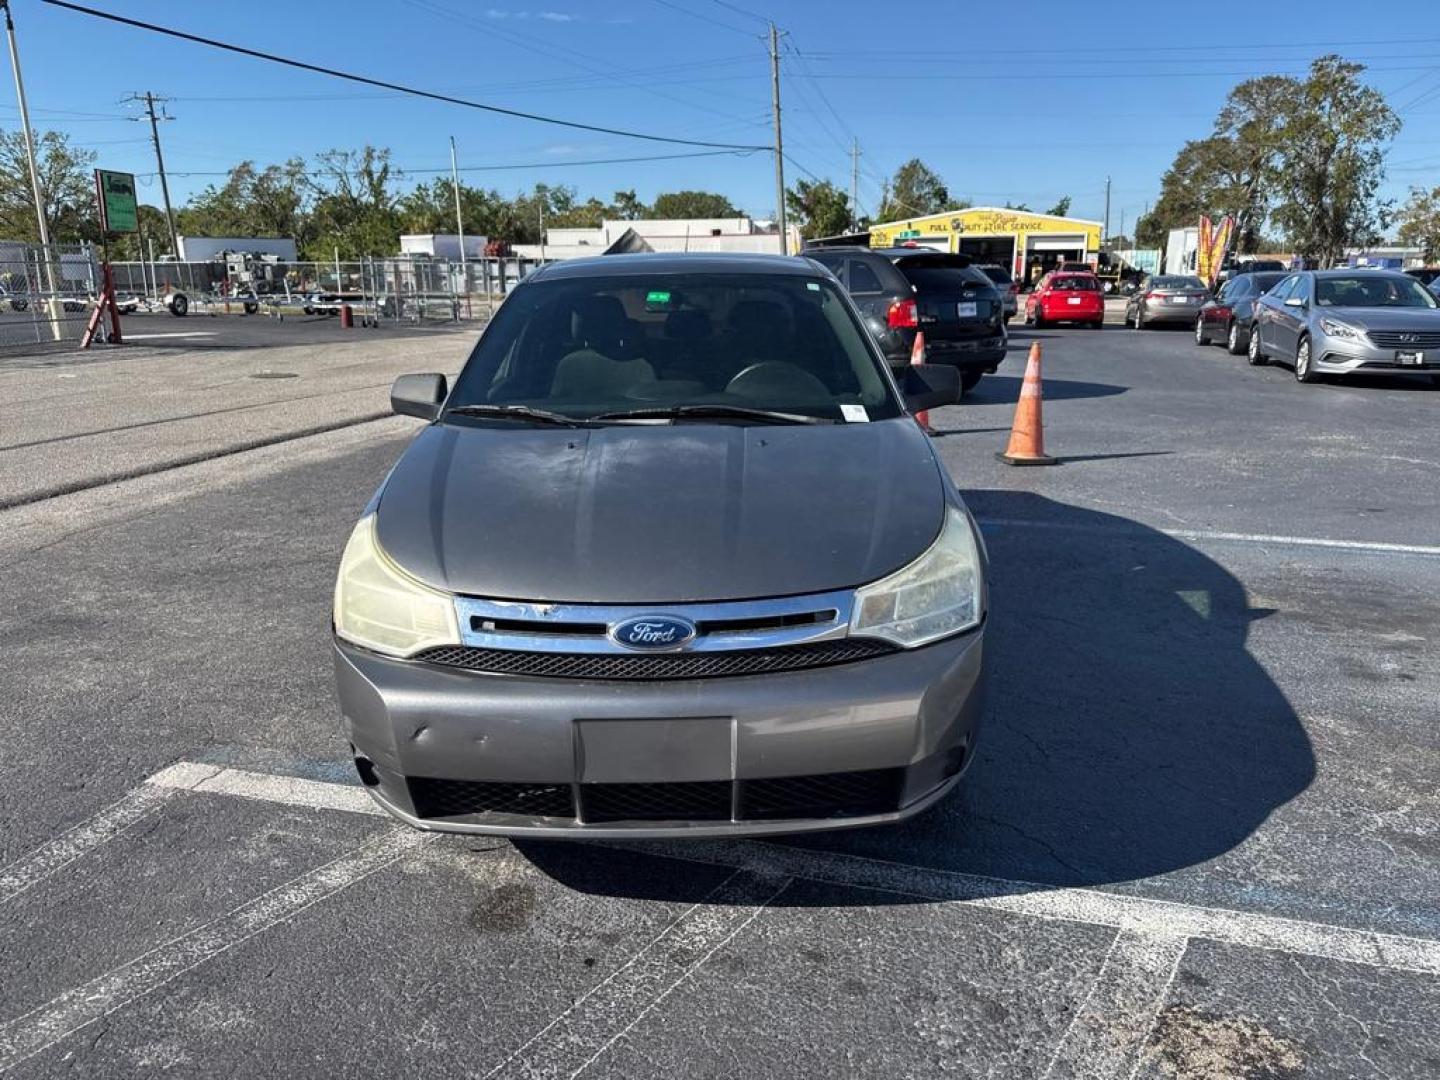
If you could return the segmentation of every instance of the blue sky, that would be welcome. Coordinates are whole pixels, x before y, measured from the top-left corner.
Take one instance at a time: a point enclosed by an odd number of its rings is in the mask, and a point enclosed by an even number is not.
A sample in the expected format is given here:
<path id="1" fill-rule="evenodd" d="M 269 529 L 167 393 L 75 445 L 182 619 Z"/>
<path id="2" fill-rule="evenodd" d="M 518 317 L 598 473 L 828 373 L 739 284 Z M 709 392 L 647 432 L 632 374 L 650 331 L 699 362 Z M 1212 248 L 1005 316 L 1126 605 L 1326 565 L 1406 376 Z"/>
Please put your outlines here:
<path id="1" fill-rule="evenodd" d="M 803 169 L 849 188 L 849 141 L 861 145 L 860 206 L 874 209 L 881 179 L 908 157 L 919 156 L 943 175 L 952 193 L 983 205 L 1022 201 L 1041 211 L 1067 193 L 1075 216 L 1102 218 L 1106 175 L 1112 176 L 1112 229 L 1156 198 L 1160 176 L 1182 141 L 1205 134 L 1230 85 L 1253 74 L 1302 73 L 1310 58 L 1332 50 L 1370 65 L 1369 80 L 1403 110 L 1404 127 L 1392 149 L 1386 195 L 1402 197 L 1410 184 L 1440 185 L 1440 2 L 1397 0 L 1382 5 L 1310 0 L 1301 8 L 1255 4 L 1240 17 L 1204 19 L 1202 4 L 1148 4 L 1138 8 L 1059 0 L 1006 4 L 914 0 L 902 6 L 842 0 L 361 0 L 345 4 L 233 5 L 90 0 L 90 5 L 282 55 L 517 109 L 683 138 L 751 144 L 770 142 L 770 87 L 763 15 L 786 31 L 782 86 L 787 150 Z M 161 135 L 177 203 L 242 158 L 264 163 L 367 142 L 392 148 L 395 163 L 408 170 L 448 170 L 448 136 L 458 139 L 462 169 L 524 164 L 535 168 L 465 172 L 466 181 L 512 192 L 543 182 L 575 185 L 582 196 L 633 187 L 644 197 L 679 188 L 716 189 L 759 217 L 775 207 L 773 168 L 768 154 L 574 167 L 566 162 L 686 152 L 673 147 L 531 123 L 370 89 L 110 24 L 32 0 L 13 1 L 35 126 L 64 130 L 112 169 L 154 173 L 146 126 L 126 120 L 125 95 L 147 89 L 171 99 Z M 8 79 L 0 89 L 0 124 L 15 125 L 16 111 Z M 141 176 L 142 199 L 159 203 L 158 184 Z"/>

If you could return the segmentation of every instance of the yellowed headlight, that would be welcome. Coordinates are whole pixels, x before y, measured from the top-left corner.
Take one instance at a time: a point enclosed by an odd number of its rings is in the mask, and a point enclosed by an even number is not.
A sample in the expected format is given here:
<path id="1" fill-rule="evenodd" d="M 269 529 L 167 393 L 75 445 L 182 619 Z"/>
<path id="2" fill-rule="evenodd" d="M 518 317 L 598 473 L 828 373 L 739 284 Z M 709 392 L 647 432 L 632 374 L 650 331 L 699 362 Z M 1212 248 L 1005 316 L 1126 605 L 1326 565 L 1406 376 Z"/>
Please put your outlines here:
<path id="1" fill-rule="evenodd" d="M 974 532 L 964 511 L 948 507 L 940 537 L 919 559 L 888 577 L 856 590 L 850 634 L 883 638 L 910 649 L 977 626 L 983 614 L 982 562 Z"/>
<path id="2" fill-rule="evenodd" d="M 376 535 L 374 514 L 362 518 L 354 528 L 342 555 L 334 596 L 334 622 L 337 635 L 344 640 L 387 655 L 405 657 L 434 646 L 460 644 L 458 624 L 453 597 L 410 578 L 383 553 Z"/>

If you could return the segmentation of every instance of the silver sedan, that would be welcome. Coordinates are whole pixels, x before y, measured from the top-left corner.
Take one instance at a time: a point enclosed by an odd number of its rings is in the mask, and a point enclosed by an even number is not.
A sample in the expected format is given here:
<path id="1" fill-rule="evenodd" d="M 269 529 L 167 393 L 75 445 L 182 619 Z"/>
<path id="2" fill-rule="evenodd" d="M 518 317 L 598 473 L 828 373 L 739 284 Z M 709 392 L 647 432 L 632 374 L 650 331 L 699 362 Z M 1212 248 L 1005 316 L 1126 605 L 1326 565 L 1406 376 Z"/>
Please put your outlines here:
<path id="1" fill-rule="evenodd" d="M 1201 308 L 1210 298 L 1211 294 L 1201 279 L 1193 276 L 1175 275 L 1158 275 L 1145 278 L 1126 303 L 1125 325 L 1141 329 L 1160 323 L 1177 323 L 1192 324 Z"/>
<path id="2" fill-rule="evenodd" d="M 1311 383 L 1326 375 L 1343 375 L 1359 371 L 1421 373 L 1440 383 L 1440 301 L 1414 278 L 1391 271 L 1345 269 L 1294 273 L 1257 301 L 1248 354 L 1250 364 L 1259 365 L 1272 358 L 1292 367 L 1298 382 Z"/>

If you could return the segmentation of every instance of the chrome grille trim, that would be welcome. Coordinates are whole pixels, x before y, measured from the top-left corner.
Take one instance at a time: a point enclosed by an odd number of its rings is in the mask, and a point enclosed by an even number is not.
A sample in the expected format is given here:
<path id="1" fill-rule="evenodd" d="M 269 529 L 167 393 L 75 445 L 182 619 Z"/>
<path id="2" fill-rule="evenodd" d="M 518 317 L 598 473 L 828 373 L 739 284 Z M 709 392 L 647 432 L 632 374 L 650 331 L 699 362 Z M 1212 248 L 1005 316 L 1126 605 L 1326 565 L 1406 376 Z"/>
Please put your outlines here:
<path id="1" fill-rule="evenodd" d="M 604 631 L 607 626 L 641 616 L 677 616 L 695 623 L 701 632 L 680 651 L 687 653 L 766 649 L 834 640 L 847 637 L 854 605 L 852 590 L 802 596 L 728 602 L 628 605 L 550 604 L 457 597 L 455 601 L 463 646 L 512 651 L 579 654 L 641 655 L 610 640 Z M 795 625 L 742 629 L 707 629 L 707 624 L 791 618 L 813 616 L 814 620 Z M 578 625 L 597 628 L 598 632 L 566 632 Z M 505 628 L 486 628 L 485 623 L 504 623 Z"/>

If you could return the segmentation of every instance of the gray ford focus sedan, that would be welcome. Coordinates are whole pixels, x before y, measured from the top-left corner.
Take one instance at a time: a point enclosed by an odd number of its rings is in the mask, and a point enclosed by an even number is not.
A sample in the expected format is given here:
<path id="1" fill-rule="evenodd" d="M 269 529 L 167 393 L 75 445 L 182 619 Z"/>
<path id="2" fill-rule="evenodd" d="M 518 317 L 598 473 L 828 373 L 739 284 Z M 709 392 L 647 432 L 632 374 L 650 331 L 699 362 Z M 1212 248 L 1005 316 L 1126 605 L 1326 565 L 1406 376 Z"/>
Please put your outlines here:
<path id="1" fill-rule="evenodd" d="M 955 402 L 960 394 L 954 368 L 914 366 L 897 383 L 841 286 L 816 262 L 767 256 L 635 255 L 567 261 L 537 270 L 504 301 L 452 386 L 439 374 L 401 376 L 391 393 L 394 410 L 428 420 L 366 507 L 342 554 L 333 603 L 334 654 L 342 722 L 362 783 L 393 816 L 423 829 L 564 837 L 714 836 L 797 832 L 896 822 L 931 806 L 957 783 L 974 752 L 984 688 L 985 551 L 977 529 L 912 410 Z"/>

